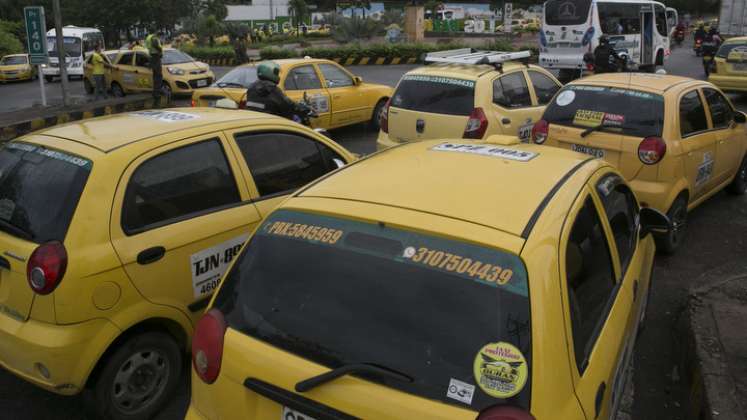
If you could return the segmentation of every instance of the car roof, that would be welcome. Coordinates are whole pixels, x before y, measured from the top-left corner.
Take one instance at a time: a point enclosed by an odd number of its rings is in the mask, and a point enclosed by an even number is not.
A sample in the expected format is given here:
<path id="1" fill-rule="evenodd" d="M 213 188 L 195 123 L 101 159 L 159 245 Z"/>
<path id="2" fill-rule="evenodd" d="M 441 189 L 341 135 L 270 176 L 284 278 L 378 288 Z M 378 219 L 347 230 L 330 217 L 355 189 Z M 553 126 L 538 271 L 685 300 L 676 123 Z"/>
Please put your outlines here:
<path id="1" fill-rule="evenodd" d="M 475 80 L 484 75 L 491 72 L 496 71 L 495 67 L 491 65 L 483 64 L 478 65 L 474 64 L 433 64 L 420 67 L 407 73 L 411 75 L 417 74 L 420 75 L 433 75 L 460 78 L 467 78 L 471 80 Z M 503 71 L 506 72 L 519 68 L 527 67 L 521 63 L 513 62 L 507 62 L 503 64 Z"/>
<path id="2" fill-rule="evenodd" d="M 546 199 L 559 183 L 583 163 L 592 159 L 588 156 L 562 149 L 523 143 L 505 145 L 459 140 L 432 140 L 412 143 L 389 149 L 344 168 L 332 176 L 325 178 L 296 193 L 296 197 L 313 197 L 355 201 L 401 208 L 458 219 L 498 230 L 522 238 L 536 214 L 547 204 Z M 520 161 L 513 157 L 505 157 L 504 153 L 511 155 L 529 154 L 534 155 L 529 161 Z M 469 148 L 493 151 L 486 154 L 463 151 Z M 489 153 L 499 153 L 498 157 Z"/>
<path id="3" fill-rule="evenodd" d="M 738 36 L 740 37 L 735 37 L 727 39 L 724 43 L 727 44 L 729 44 L 741 42 L 747 42 L 747 36 Z"/>
<path id="4" fill-rule="evenodd" d="M 13 57 L 23 56 L 27 56 L 27 54 L 23 53 L 19 54 L 8 54 L 1 57 L 0 58 Z"/>
<path id="5" fill-rule="evenodd" d="M 694 84 L 702 83 L 703 82 L 691 78 L 669 75 L 642 73 L 606 73 L 604 74 L 594 75 L 573 81 L 568 85 L 589 85 L 604 86 L 627 87 L 661 94 L 674 88 L 684 88 Z"/>
<path id="6" fill-rule="evenodd" d="M 84 144 L 100 151 L 106 153 L 139 141 L 179 131 L 231 122 L 276 118 L 263 113 L 241 110 L 231 110 L 203 107 L 177 108 L 169 109 L 136 111 L 83 120 L 56 126 L 35 132 L 37 134 L 60 138 Z"/>

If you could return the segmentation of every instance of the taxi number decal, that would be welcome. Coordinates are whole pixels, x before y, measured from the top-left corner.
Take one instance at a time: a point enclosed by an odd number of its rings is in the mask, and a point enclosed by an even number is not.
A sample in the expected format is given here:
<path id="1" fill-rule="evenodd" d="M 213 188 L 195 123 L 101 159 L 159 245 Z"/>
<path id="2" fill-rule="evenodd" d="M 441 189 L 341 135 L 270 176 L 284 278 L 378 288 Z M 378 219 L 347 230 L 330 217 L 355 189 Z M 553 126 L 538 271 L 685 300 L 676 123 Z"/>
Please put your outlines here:
<path id="1" fill-rule="evenodd" d="M 710 152 L 706 152 L 703 157 L 703 161 L 698 168 L 698 172 L 696 178 L 696 187 L 700 187 L 710 179 L 711 179 L 714 167 L 714 163 L 713 154 Z"/>
<path id="2" fill-rule="evenodd" d="M 138 111 L 130 114 L 130 115 L 144 117 L 152 119 L 158 121 L 172 123 L 170 122 L 175 122 L 187 120 L 198 119 L 199 116 L 191 114 L 181 112 L 173 111 Z"/>
<path id="3" fill-rule="evenodd" d="M 241 248 L 249 235 L 241 235 L 191 255 L 190 259 L 194 297 L 197 298 L 209 295 L 216 289 L 222 276 L 230 263 L 238 254 Z"/>
<path id="4" fill-rule="evenodd" d="M 513 271 L 510 269 L 505 269 L 500 266 L 486 263 L 443 251 L 430 249 L 425 247 L 421 247 L 416 250 L 413 246 L 405 249 L 403 256 L 410 259 L 412 262 L 419 263 L 444 270 L 450 272 L 461 274 L 466 274 L 473 278 L 477 278 L 484 281 L 501 285 L 507 284 L 513 276 Z"/>
<path id="5" fill-rule="evenodd" d="M 265 226 L 266 233 L 279 236 L 291 237 L 331 244 L 337 243 L 344 233 L 342 230 L 335 229 L 312 225 L 277 221 Z"/>
<path id="6" fill-rule="evenodd" d="M 444 143 L 431 148 L 431 150 L 436 151 L 454 152 L 474 154 L 495 157 L 523 162 L 527 162 L 536 157 L 538 153 L 498 147 L 487 145 L 474 145 L 466 144 Z"/>
<path id="7" fill-rule="evenodd" d="M 461 79 L 446 77 L 437 76 L 419 75 L 407 75 L 403 77 L 403 80 L 421 81 L 426 82 L 438 83 L 454 85 L 461 86 L 468 88 L 475 88 L 475 82 L 473 81 Z"/>

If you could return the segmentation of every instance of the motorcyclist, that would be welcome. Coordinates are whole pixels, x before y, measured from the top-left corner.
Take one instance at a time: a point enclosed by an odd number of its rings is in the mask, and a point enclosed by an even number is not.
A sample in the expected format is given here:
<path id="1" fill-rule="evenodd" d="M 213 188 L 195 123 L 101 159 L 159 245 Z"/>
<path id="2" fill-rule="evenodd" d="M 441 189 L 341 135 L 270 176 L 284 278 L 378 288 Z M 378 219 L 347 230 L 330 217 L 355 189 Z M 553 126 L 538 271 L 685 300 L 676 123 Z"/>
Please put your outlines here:
<path id="1" fill-rule="evenodd" d="M 606 35 L 602 35 L 599 39 L 599 44 L 594 51 L 594 67 L 596 73 L 605 73 L 618 71 L 614 63 L 619 62 L 621 59 L 617 52 L 610 43 L 608 38 Z"/>
<path id="2" fill-rule="evenodd" d="M 709 76 L 713 65 L 713 60 L 722 42 L 718 29 L 712 26 L 711 28 L 705 37 L 702 44 L 701 49 L 703 60 L 704 73 Z"/>
<path id="3" fill-rule="evenodd" d="M 258 63 L 257 70 L 258 80 L 253 83 L 248 87 L 246 95 L 246 108 L 251 110 L 274 114 L 285 118 L 292 119 L 298 109 L 297 104 L 287 97 L 283 91 L 278 86 L 280 78 L 280 68 L 276 63 L 269 61 Z"/>
<path id="4" fill-rule="evenodd" d="M 704 24 L 701 23 L 696 30 L 694 34 L 694 39 L 696 40 L 700 39 L 701 41 L 704 40 L 707 34 L 705 30 Z"/>

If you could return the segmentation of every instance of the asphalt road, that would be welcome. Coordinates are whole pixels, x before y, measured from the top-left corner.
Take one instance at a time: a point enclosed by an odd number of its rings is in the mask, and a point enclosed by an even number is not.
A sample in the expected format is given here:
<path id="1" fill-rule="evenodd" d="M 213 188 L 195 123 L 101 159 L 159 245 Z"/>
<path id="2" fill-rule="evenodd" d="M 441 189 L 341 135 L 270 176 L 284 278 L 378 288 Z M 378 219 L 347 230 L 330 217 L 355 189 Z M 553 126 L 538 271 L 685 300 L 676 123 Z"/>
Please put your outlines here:
<path id="1" fill-rule="evenodd" d="M 646 327 L 638 341 L 634 366 L 634 398 L 632 418 L 637 420 L 660 419 L 685 419 L 690 398 L 689 391 L 684 383 L 685 373 L 677 370 L 679 348 L 683 346 L 676 332 L 676 324 L 684 308 L 689 288 L 729 276 L 747 272 L 745 246 L 747 242 L 747 196 L 735 197 L 721 193 L 692 212 L 688 225 L 687 244 L 673 257 L 657 257 L 654 284 L 651 297 Z M 0 370 L 0 418 L 49 419 L 83 419 L 81 397 L 63 397 L 42 391 Z M 361 125 L 333 131 L 332 136 L 346 147 L 357 153 L 369 153 L 375 149 L 374 141 L 376 134 Z M 675 50 L 666 67 L 671 74 L 702 78 L 702 66 L 689 48 L 683 47 Z M 368 81 L 393 85 L 411 66 L 362 66 L 350 69 Z M 162 420 L 182 419 L 188 402 L 188 377 L 186 373 L 178 396 L 158 418 Z M 32 84 L 0 86 L 1 107 L 14 100 L 15 94 L 7 95 L 11 90 L 15 92 L 33 91 Z M 747 111 L 747 97 L 731 96 L 740 110 Z"/>

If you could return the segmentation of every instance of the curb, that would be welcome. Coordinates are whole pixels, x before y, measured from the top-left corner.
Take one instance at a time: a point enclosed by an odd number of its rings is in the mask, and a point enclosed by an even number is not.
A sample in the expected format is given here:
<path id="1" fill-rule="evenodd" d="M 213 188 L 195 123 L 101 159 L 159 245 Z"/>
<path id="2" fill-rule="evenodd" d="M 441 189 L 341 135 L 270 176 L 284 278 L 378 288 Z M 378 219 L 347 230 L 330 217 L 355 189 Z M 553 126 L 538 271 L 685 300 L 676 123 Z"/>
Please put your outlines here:
<path id="1" fill-rule="evenodd" d="M 196 60 L 204 62 L 209 65 L 212 66 L 235 66 L 236 64 L 235 60 L 233 58 L 215 59 L 200 60 L 199 58 Z"/>
<path id="2" fill-rule="evenodd" d="M 332 61 L 345 66 L 358 65 L 386 65 L 409 64 L 418 64 L 423 62 L 419 57 L 338 57 L 334 58 L 328 58 Z"/>
<path id="3" fill-rule="evenodd" d="M 38 130 L 69 122 L 125 112 L 164 107 L 168 105 L 167 99 L 163 96 L 157 104 L 153 98 L 139 98 L 131 101 L 123 102 L 112 105 L 104 105 L 85 110 L 55 112 L 53 115 L 31 119 L 11 124 L 0 128 L 0 141 L 7 141 Z"/>

